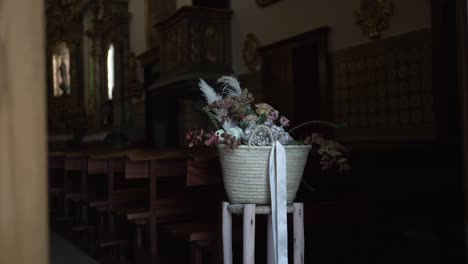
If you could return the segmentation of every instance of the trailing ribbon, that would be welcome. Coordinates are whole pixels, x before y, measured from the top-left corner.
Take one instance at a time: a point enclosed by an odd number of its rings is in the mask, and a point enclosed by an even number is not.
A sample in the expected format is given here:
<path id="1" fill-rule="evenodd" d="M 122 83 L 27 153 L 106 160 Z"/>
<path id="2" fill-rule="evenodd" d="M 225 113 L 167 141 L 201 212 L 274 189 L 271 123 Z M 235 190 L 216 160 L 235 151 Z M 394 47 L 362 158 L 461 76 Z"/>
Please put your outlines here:
<path id="1" fill-rule="evenodd" d="M 272 214 L 272 233 L 275 264 L 288 264 L 288 248 L 287 225 L 287 203 L 286 170 L 286 154 L 284 148 L 280 142 L 276 141 L 273 145 L 270 153 L 269 166 L 269 177 Z"/>

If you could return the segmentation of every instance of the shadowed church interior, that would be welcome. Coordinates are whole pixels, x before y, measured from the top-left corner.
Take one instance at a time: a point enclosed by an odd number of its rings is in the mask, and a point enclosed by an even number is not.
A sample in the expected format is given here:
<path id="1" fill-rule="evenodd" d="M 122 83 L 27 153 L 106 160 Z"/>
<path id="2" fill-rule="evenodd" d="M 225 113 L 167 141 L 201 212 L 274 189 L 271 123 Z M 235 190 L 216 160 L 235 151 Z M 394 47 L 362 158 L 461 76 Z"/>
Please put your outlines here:
<path id="1" fill-rule="evenodd" d="M 466 43 L 466 2 L 434 0 L 44 0 L 46 106 L 48 202 L 50 263 L 175 263 L 287 263 L 279 257 L 282 251 L 291 263 L 370 263 L 462 263 L 465 256 L 465 214 L 464 159 L 466 155 L 465 135 Z M 305 170 L 299 169 L 294 204 L 281 198 L 280 179 L 280 151 L 283 141 L 291 143 L 289 134 L 295 138 L 306 137 L 318 151 L 305 156 Z M 263 164 L 255 153 L 265 135 L 270 150 L 272 140 L 277 140 L 266 163 L 279 175 L 262 187 L 252 178 L 233 187 L 229 175 L 251 175 Z M 242 187 L 253 192 L 266 187 L 268 202 L 238 202 L 233 198 Z M 243 161 L 228 163 L 229 154 L 241 153 L 253 140 L 252 153 Z M 292 168 L 300 158 L 292 160 L 286 145 L 287 195 Z M 231 116 L 216 117 L 223 110 L 234 112 L 240 127 L 228 127 Z M 222 100 L 210 100 L 206 88 L 228 97 Z M 281 228 L 288 230 L 286 243 L 281 244 Z M 272 135 L 255 130 L 262 123 Z M 241 87 L 235 99 L 236 84 L 231 77 L 236 77 Z M 218 143 L 230 149 L 203 146 Z M 299 125 L 312 120 L 325 120 L 305 126 Z M 277 222 L 283 209 L 285 218 L 281 225 Z M 295 140 L 291 146 L 305 146 Z"/>

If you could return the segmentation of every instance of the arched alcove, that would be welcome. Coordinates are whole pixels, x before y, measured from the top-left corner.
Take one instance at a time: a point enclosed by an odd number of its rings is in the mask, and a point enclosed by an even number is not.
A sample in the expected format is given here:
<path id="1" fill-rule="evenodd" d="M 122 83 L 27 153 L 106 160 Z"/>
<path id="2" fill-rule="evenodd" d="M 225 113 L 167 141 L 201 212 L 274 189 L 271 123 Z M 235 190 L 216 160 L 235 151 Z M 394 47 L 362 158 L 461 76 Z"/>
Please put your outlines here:
<path id="1" fill-rule="evenodd" d="M 57 44 L 53 51 L 52 60 L 52 67 L 53 73 L 52 71 L 53 81 L 53 95 L 56 97 L 69 94 L 71 93 L 71 89 L 70 62 L 70 50 L 66 42 L 62 42 Z"/>
<path id="2" fill-rule="evenodd" d="M 115 52 L 114 45 L 110 44 L 108 49 L 107 52 L 107 99 L 112 100 L 113 98 L 113 93 L 115 85 Z"/>

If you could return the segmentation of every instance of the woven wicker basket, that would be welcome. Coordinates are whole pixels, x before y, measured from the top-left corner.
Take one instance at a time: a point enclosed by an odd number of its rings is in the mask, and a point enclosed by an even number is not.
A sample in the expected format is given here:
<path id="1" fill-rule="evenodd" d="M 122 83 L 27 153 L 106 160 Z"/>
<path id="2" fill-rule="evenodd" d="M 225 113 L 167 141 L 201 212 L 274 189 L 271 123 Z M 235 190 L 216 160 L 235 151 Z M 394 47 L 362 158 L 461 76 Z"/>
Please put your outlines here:
<path id="1" fill-rule="evenodd" d="M 223 179 L 228 198 L 231 203 L 250 204 L 271 204 L 270 195 L 268 169 L 269 167 L 269 157 L 272 146 L 252 146 L 242 145 L 237 149 L 231 152 L 227 152 L 224 145 L 218 145 L 219 156 L 223 174 Z M 287 202 L 292 203 L 300 184 L 304 169 L 311 146 L 309 145 L 284 145 L 286 151 L 287 183 Z"/>

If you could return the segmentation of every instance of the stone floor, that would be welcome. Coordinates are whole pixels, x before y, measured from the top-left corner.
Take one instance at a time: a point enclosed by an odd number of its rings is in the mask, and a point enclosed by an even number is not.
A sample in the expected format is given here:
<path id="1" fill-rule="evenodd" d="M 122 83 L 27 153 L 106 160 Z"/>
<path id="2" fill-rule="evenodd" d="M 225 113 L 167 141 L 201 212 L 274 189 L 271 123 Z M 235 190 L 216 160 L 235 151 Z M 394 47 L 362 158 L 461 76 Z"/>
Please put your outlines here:
<path id="1" fill-rule="evenodd" d="M 53 264 L 96 264 L 98 263 L 78 248 L 73 245 L 55 233 L 51 233 L 50 238 L 50 263 Z"/>

